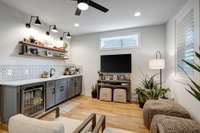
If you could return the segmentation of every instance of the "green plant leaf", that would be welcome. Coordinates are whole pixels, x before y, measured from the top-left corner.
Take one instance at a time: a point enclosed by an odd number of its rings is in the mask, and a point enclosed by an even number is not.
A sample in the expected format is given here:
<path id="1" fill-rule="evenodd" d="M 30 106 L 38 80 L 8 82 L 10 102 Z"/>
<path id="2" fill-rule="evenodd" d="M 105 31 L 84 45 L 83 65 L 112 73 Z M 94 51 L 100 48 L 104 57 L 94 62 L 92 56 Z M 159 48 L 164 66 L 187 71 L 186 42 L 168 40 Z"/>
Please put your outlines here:
<path id="1" fill-rule="evenodd" d="M 190 78 L 189 78 L 192 83 L 196 88 L 200 93 L 200 85 L 198 85 L 195 81 Z"/>
<path id="2" fill-rule="evenodd" d="M 188 89 L 186 89 L 189 93 L 199 101 L 200 101 L 200 96 L 197 95 L 193 92 Z"/>
<path id="3" fill-rule="evenodd" d="M 200 71 L 199 67 L 194 64 L 192 64 L 185 60 L 181 60 L 184 62 L 195 70 L 199 72 L 200 72 Z"/>
<path id="4" fill-rule="evenodd" d="M 195 52 L 195 54 L 200 61 L 200 53 Z"/>
<path id="5" fill-rule="evenodd" d="M 200 97 L 200 91 L 196 90 L 195 88 L 190 85 L 188 85 L 191 90 L 196 96 Z"/>

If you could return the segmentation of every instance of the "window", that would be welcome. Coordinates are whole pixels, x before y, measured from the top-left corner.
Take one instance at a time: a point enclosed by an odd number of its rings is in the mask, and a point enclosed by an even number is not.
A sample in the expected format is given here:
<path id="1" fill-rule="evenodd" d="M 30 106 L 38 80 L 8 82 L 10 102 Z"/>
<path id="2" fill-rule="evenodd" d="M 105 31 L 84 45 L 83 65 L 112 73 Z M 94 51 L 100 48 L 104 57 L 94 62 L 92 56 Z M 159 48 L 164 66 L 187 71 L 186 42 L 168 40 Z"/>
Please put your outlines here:
<path id="1" fill-rule="evenodd" d="M 195 43 L 194 20 L 194 10 L 190 10 L 187 14 L 178 21 L 176 21 L 176 72 L 178 72 L 182 73 L 182 72 L 179 67 L 179 66 L 185 70 L 188 74 L 193 75 L 194 72 L 193 69 L 183 62 L 182 59 L 183 59 L 191 63 L 195 62 L 194 61 L 194 49 Z"/>
<path id="2" fill-rule="evenodd" d="M 135 35 L 122 36 L 107 38 L 102 38 L 101 41 L 100 48 L 103 49 L 122 49 L 133 48 L 138 47 L 139 43 L 139 34 L 133 34 Z"/>

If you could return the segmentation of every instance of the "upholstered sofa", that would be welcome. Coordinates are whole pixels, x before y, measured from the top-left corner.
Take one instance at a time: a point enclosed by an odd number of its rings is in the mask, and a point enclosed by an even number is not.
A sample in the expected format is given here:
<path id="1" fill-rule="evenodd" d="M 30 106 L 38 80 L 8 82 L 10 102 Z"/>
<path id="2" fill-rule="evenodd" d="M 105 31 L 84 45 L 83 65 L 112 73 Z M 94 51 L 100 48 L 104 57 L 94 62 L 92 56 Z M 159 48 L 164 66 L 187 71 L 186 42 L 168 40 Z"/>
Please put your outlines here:
<path id="1" fill-rule="evenodd" d="M 83 121 L 71 119 L 64 117 L 60 117 L 59 114 L 59 108 L 56 108 L 49 111 L 48 112 L 37 117 L 38 119 L 25 116 L 21 114 L 16 115 L 10 118 L 8 127 L 9 133 L 90 133 L 97 133 L 101 130 L 102 133 L 135 133 L 133 132 L 132 132 L 120 129 L 112 128 L 106 128 L 106 119 L 104 115 L 102 115 L 99 119 L 97 123 L 96 120 L 96 114 L 91 114 L 88 118 Z M 56 113 L 56 119 L 53 121 L 47 121 L 41 120 L 38 118 L 41 118 L 55 111 Z"/>

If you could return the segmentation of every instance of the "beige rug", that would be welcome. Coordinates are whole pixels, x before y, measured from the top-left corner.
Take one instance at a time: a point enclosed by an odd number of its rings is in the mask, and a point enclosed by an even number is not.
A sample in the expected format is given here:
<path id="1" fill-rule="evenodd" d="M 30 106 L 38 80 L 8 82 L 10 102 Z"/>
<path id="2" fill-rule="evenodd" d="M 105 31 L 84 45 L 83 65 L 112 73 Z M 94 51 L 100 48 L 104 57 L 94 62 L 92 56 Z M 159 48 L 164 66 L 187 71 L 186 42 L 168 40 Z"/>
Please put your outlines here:
<path id="1" fill-rule="evenodd" d="M 80 103 L 74 102 L 68 102 L 66 103 L 65 103 L 59 106 L 60 108 L 60 113 L 67 113 L 74 109 L 75 108 L 80 105 Z"/>

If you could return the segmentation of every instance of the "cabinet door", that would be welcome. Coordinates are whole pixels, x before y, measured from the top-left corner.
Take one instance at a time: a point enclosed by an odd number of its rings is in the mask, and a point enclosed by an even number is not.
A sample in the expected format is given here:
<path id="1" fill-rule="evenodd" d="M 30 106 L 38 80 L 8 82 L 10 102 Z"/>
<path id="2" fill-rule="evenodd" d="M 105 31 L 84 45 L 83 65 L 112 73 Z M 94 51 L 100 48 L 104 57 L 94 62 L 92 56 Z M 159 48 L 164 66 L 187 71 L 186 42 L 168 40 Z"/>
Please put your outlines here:
<path id="1" fill-rule="evenodd" d="M 69 98 L 69 80 L 67 79 L 65 79 L 65 100 L 68 100 Z"/>
<path id="2" fill-rule="evenodd" d="M 55 88 L 47 88 L 46 91 L 46 108 L 48 109 L 54 106 L 55 104 Z"/>
<path id="3" fill-rule="evenodd" d="M 75 78 L 69 78 L 68 83 L 69 81 L 68 85 L 69 84 L 68 90 L 69 94 L 68 92 L 69 96 L 68 94 L 69 98 L 73 98 L 71 97 L 75 96 Z"/>
<path id="4" fill-rule="evenodd" d="M 55 93 L 56 97 L 56 104 L 58 104 L 62 102 L 66 99 L 65 83 L 65 82 L 62 81 L 64 80 L 59 80 L 57 81 L 56 82 L 56 95 Z"/>
<path id="5" fill-rule="evenodd" d="M 76 95 L 80 95 L 82 92 L 82 76 L 78 76 L 80 77 L 76 77 Z"/>
<path id="6" fill-rule="evenodd" d="M 48 109 L 54 106 L 55 104 L 55 82 L 54 81 L 50 81 L 46 83 L 46 108 Z"/>

